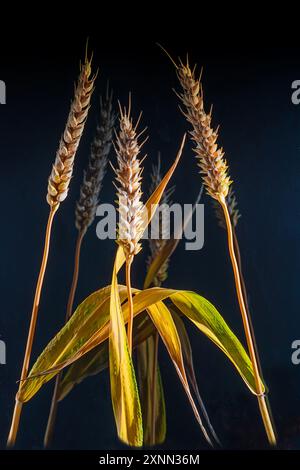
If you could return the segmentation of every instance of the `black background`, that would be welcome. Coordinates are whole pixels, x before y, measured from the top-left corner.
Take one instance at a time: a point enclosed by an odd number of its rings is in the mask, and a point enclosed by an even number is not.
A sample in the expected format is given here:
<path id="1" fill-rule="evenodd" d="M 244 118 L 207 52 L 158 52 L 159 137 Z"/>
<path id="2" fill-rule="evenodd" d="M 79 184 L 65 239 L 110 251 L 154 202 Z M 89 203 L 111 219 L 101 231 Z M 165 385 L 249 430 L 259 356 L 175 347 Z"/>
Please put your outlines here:
<path id="1" fill-rule="evenodd" d="M 1 209 L 1 300 L 0 333 L 7 346 L 7 365 L 0 367 L 1 410 L 0 431 L 1 447 L 5 446 L 24 350 L 35 283 L 40 263 L 48 207 L 45 200 L 47 180 L 67 115 L 80 60 L 83 56 L 87 35 L 94 53 L 94 63 L 100 70 L 93 105 L 78 153 L 74 175 L 68 198 L 61 206 L 54 225 L 52 245 L 42 298 L 33 357 L 37 355 L 62 325 L 72 272 L 72 261 L 76 232 L 74 225 L 74 208 L 97 117 L 97 96 L 104 91 L 108 78 L 116 96 L 124 104 L 131 90 L 135 117 L 143 109 L 142 124 L 149 127 L 145 176 L 161 150 L 164 170 L 171 164 L 187 126 L 178 109 L 178 102 L 172 90 L 177 84 L 174 68 L 155 43 L 160 41 L 175 57 L 189 52 L 190 60 L 204 67 L 203 83 L 207 106 L 214 103 L 214 124 L 221 124 L 220 141 L 226 152 L 242 215 L 238 230 L 253 317 L 281 447 L 296 449 L 300 448 L 299 381 L 300 368 L 291 364 L 291 342 L 299 337 L 299 237 L 300 107 L 291 103 L 291 82 L 300 78 L 300 50 L 293 33 L 295 27 L 293 14 L 275 24 L 269 18 L 261 19 L 259 9 L 250 18 L 246 5 L 239 17 L 228 22 L 219 11 L 218 22 L 213 14 L 194 12 L 191 6 L 181 7 L 178 18 L 153 12 L 150 5 L 142 12 L 134 11 L 130 22 L 120 10 L 93 17 L 90 4 L 75 19 L 61 19 L 59 9 L 45 7 L 40 19 L 20 26 L 12 22 L 1 32 L 0 78 L 7 84 L 7 104 L 0 107 Z M 212 419 L 225 448 L 259 448 L 267 446 L 256 402 L 225 357 L 191 326 L 190 332 L 200 389 Z M 199 252 L 186 252 L 182 243 L 172 259 L 167 286 L 198 291 L 213 302 L 237 334 L 243 339 L 243 334 L 226 246 L 225 234 L 217 225 L 209 198 L 205 196 L 205 247 Z M 111 408 L 108 373 L 84 381 L 60 406 L 54 445 L 56 449 L 124 449 L 117 439 Z M 168 431 L 164 449 L 202 449 L 207 448 L 169 358 L 161 345 L 160 358 L 167 404 Z M 98 241 L 93 224 L 84 243 L 77 303 L 94 290 L 110 282 L 115 245 L 112 241 Z M 25 449 L 41 449 L 52 389 L 50 383 L 24 408 L 17 447 Z M 187 144 L 180 164 L 174 176 L 176 202 L 192 203 L 199 189 L 200 181 L 190 144 Z M 133 272 L 133 284 L 142 287 L 146 244 L 143 253 L 136 259 Z M 101 196 L 103 202 L 114 202 L 113 172 L 109 169 Z"/>

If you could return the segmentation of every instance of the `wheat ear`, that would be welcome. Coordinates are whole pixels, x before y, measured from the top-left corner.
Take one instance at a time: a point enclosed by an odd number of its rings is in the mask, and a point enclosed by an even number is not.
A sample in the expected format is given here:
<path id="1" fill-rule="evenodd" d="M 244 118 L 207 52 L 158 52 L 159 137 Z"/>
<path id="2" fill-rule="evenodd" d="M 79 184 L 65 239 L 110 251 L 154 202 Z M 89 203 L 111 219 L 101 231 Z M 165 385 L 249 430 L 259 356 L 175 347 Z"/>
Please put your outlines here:
<path id="1" fill-rule="evenodd" d="M 116 184 L 119 208 L 118 206 L 120 221 L 118 227 L 118 236 L 117 243 L 123 248 L 126 260 L 126 279 L 129 313 L 127 336 L 130 355 L 132 351 L 133 308 L 131 286 L 131 265 L 134 257 L 141 249 L 141 245 L 139 241 L 142 227 L 142 215 L 143 205 L 141 199 L 142 194 L 141 185 L 141 178 L 142 168 L 140 159 L 138 157 L 143 143 L 139 144 L 138 139 L 143 132 L 137 135 L 137 128 L 141 115 L 134 127 L 131 115 L 131 98 L 129 102 L 128 110 L 120 108 L 120 127 L 119 131 L 116 135 L 115 148 L 118 166 L 114 170 L 116 174 Z"/>
<path id="2" fill-rule="evenodd" d="M 66 198 L 70 181 L 72 174 L 75 154 L 83 131 L 89 108 L 91 96 L 94 84 L 95 76 L 91 77 L 91 62 L 86 55 L 85 63 L 82 65 L 74 97 L 64 133 L 61 139 L 51 174 L 48 183 L 47 201 L 50 206 L 50 211 L 46 231 L 43 256 L 35 293 L 26 347 L 20 381 L 19 391 L 23 382 L 27 378 L 35 332 L 40 299 L 48 258 L 50 243 L 52 225 L 55 214 L 61 202 Z M 19 401 L 17 392 L 14 411 L 10 430 L 7 443 L 8 448 L 14 446 L 16 440 L 22 408 L 22 403 Z"/>
<path id="3" fill-rule="evenodd" d="M 93 222 L 95 218 L 97 206 L 99 202 L 99 196 L 106 171 L 108 159 L 112 144 L 113 129 L 115 121 L 115 114 L 113 110 L 112 101 L 113 94 L 108 87 L 104 99 L 100 97 L 100 119 L 96 129 L 95 137 L 91 145 L 90 155 L 87 168 L 84 172 L 79 198 L 76 204 L 75 215 L 75 224 L 78 231 L 74 257 L 74 266 L 72 282 L 69 294 L 65 322 L 67 322 L 73 313 L 73 305 L 78 282 L 79 273 L 80 257 L 82 242 L 88 228 Z M 44 447 L 48 448 L 51 444 L 53 437 L 57 412 L 59 389 L 62 375 L 60 372 L 56 378 L 49 416 L 46 430 L 44 438 Z"/>
<path id="4" fill-rule="evenodd" d="M 218 128 L 214 130 L 211 124 L 212 114 L 212 108 L 209 114 L 205 113 L 201 78 L 195 77 L 195 69 L 191 69 L 187 60 L 186 66 L 181 60 L 177 68 L 177 75 L 183 91 L 178 95 L 184 105 L 184 109 L 183 113 L 192 127 L 191 136 L 195 145 L 194 149 L 207 193 L 219 202 L 223 210 L 228 236 L 228 245 L 229 253 L 234 274 L 237 296 L 240 309 L 250 357 L 252 363 L 259 406 L 270 445 L 276 445 L 276 438 L 263 387 L 260 376 L 259 363 L 256 353 L 254 341 L 242 288 L 241 275 L 238 264 L 234 247 L 234 239 L 231 219 L 227 205 L 226 200 L 231 182 L 227 172 L 228 168 L 224 155 L 224 150 L 217 145 L 218 132 Z"/>

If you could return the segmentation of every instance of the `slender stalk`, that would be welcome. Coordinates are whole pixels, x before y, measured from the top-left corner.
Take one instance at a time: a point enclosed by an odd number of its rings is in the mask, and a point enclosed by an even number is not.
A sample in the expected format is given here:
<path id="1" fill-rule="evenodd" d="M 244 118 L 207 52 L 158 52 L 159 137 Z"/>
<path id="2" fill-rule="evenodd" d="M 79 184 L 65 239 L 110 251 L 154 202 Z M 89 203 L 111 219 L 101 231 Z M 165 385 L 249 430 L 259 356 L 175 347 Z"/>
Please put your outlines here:
<path id="1" fill-rule="evenodd" d="M 82 241 L 84 236 L 86 232 L 79 232 L 78 234 L 75 251 L 74 262 L 74 266 L 73 277 L 68 300 L 66 315 L 65 320 L 65 324 L 69 319 L 73 312 L 74 299 L 77 287 L 78 281 L 80 260 L 80 256 Z M 47 448 L 51 445 L 53 437 L 58 406 L 59 389 L 62 376 L 62 372 L 59 372 L 56 377 L 55 385 L 48 419 L 47 426 L 44 438 L 44 447 Z"/>
<path id="2" fill-rule="evenodd" d="M 128 342 L 128 346 L 130 355 L 132 355 L 132 344 L 133 322 L 133 303 L 131 287 L 131 266 L 133 258 L 132 256 L 127 256 L 126 261 L 126 279 L 127 293 L 129 310 L 128 325 L 127 334 Z"/>
<path id="3" fill-rule="evenodd" d="M 234 226 L 232 225 L 233 236 L 234 248 L 237 259 L 238 266 L 241 280 L 242 289 L 245 305 L 247 311 L 249 324 L 251 332 L 254 347 L 257 361 L 258 368 L 261 379 L 263 379 L 263 372 L 259 353 L 255 334 L 254 327 L 248 301 L 248 297 L 246 288 L 246 284 L 244 278 L 242 270 L 242 266 L 241 257 L 238 239 L 236 233 Z M 276 429 L 272 415 L 272 412 L 270 402 L 267 395 L 265 398 L 267 408 L 268 408 L 274 431 Z"/>
<path id="4" fill-rule="evenodd" d="M 152 412 L 151 421 L 151 444 L 153 445 L 155 444 L 156 422 L 157 389 L 156 388 L 157 381 L 156 381 L 158 366 L 158 354 L 159 336 L 158 331 L 155 331 L 153 339 L 154 339 L 154 359 L 153 363 L 152 380 L 152 405 L 151 414 Z"/>
<path id="5" fill-rule="evenodd" d="M 36 287 L 30 323 L 26 346 L 18 392 L 16 396 L 15 406 L 10 430 L 7 442 L 7 447 L 13 447 L 16 441 L 23 404 L 18 399 L 18 394 L 22 386 L 24 380 L 27 378 L 29 367 L 32 349 L 35 333 L 41 294 L 48 259 L 51 235 L 52 226 L 55 214 L 59 206 L 60 205 L 53 205 L 50 210 L 47 224 L 45 238 L 43 256 Z"/>
<path id="6" fill-rule="evenodd" d="M 220 203 L 224 212 L 228 236 L 228 245 L 230 257 L 233 269 L 237 295 L 245 332 L 250 358 L 252 363 L 258 401 L 261 414 L 270 445 L 276 445 L 276 438 L 272 422 L 266 402 L 266 399 L 262 385 L 257 357 L 249 320 L 242 289 L 241 279 L 238 265 L 234 247 L 234 243 L 232 225 L 226 202 L 224 197 L 220 195 L 219 200 Z"/>
<path id="7" fill-rule="evenodd" d="M 77 238 L 75 250 L 74 265 L 73 277 L 69 295 L 66 314 L 65 323 L 69 320 L 72 315 L 73 311 L 74 299 L 77 287 L 78 281 L 80 262 L 80 256 L 82 243 L 84 236 L 86 232 L 85 231 L 83 232 L 79 232 Z"/>
<path id="8" fill-rule="evenodd" d="M 242 266 L 240 250 L 238 240 L 235 229 L 232 225 L 233 238 L 234 248 L 240 275 L 241 284 L 244 301 L 247 312 L 249 324 L 250 328 L 256 356 L 258 367 L 261 378 L 263 378 L 261 362 L 260 359 L 256 340 L 254 328 L 250 312 L 247 293 L 246 286 L 242 270 Z"/>

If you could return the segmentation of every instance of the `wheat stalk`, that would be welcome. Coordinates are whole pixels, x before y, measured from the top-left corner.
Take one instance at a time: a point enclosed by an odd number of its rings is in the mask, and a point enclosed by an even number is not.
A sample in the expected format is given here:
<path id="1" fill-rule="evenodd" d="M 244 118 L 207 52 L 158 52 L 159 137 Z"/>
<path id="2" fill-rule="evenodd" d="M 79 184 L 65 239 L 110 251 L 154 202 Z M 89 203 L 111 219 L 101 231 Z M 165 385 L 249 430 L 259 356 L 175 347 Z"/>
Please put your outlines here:
<path id="1" fill-rule="evenodd" d="M 240 210 L 239 211 L 235 192 L 231 185 L 226 198 L 226 202 L 230 217 L 233 228 L 234 227 L 235 229 L 241 216 Z M 226 230 L 226 224 L 223 211 L 221 206 L 220 206 L 219 202 L 213 199 L 213 205 L 218 223 L 220 227 Z"/>
<path id="2" fill-rule="evenodd" d="M 212 107 L 208 115 L 204 110 L 203 89 L 202 91 L 201 76 L 196 79 L 195 72 L 195 68 L 191 69 L 187 60 L 185 66 L 180 59 L 179 66 L 175 64 L 177 69 L 177 75 L 183 91 L 178 95 L 184 106 L 183 112 L 188 122 L 192 125 L 191 137 L 195 145 L 194 149 L 207 193 L 219 203 L 223 211 L 228 235 L 228 248 L 233 270 L 238 301 L 241 313 L 246 338 L 253 369 L 256 387 L 259 406 L 267 435 L 271 445 L 276 445 L 276 439 L 260 376 L 259 365 L 259 361 L 256 353 L 255 344 L 251 329 L 251 324 L 248 314 L 242 286 L 241 275 L 238 264 L 234 247 L 234 239 L 232 223 L 227 205 L 226 200 L 231 182 L 227 172 L 228 168 L 224 155 L 224 150 L 217 145 L 218 132 L 218 128 L 214 130 L 211 124 L 212 114 Z"/>
<path id="3" fill-rule="evenodd" d="M 131 115 L 131 100 L 129 97 L 129 102 L 128 111 L 126 108 L 122 109 L 120 105 L 120 128 L 118 133 L 116 133 L 115 149 L 117 157 L 118 168 L 114 169 L 116 176 L 116 187 L 119 207 L 118 208 L 120 219 L 118 227 L 118 236 L 117 243 L 123 248 L 126 260 L 126 280 L 129 310 L 128 329 L 127 333 L 128 337 L 128 343 L 130 354 L 132 351 L 133 308 L 132 298 L 130 271 L 132 262 L 134 257 L 141 249 L 141 244 L 139 240 L 142 227 L 142 217 L 143 205 L 141 199 L 142 194 L 141 183 L 142 163 L 138 157 L 142 146 L 146 139 L 139 145 L 138 138 L 144 131 L 137 135 L 137 129 L 141 115 L 134 127 Z"/>
<path id="4" fill-rule="evenodd" d="M 36 287 L 29 329 L 21 375 L 19 386 L 19 390 L 27 376 L 29 367 L 32 349 L 35 333 L 41 294 L 47 263 L 50 245 L 52 225 L 55 214 L 61 202 L 66 198 L 73 169 L 75 154 L 81 138 L 89 109 L 90 101 L 96 76 L 91 77 L 91 61 L 86 56 L 85 61 L 81 68 L 77 86 L 64 133 L 61 139 L 54 164 L 48 182 L 48 186 L 47 201 L 50 206 L 50 211 L 46 231 L 43 255 L 41 266 Z M 18 392 L 16 396 L 15 406 L 10 430 L 7 443 L 9 447 L 14 446 L 18 430 L 22 408 L 22 404 L 18 398 Z"/>
<path id="5" fill-rule="evenodd" d="M 103 179 L 105 175 L 108 159 L 112 144 L 112 137 L 115 120 L 115 115 L 112 104 L 112 94 L 107 86 L 106 94 L 104 99 L 100 98 L 100 119 L 96 129 L 95 136 L 91 145 L 90 153 L 87 168 L 84 172 L 79 198 L 76 204 L 75 215 L 75 223 L 78 233 L 75 250 L 73 276 L 68 301 L 65 322 L 71 317 L 73 310 L 74 299 L 77 287 L 79 274 L 79 265 L 82 242 L 88 228 L 93 222 L 95 218 L 97 206 L 99 202 L 99 196 L 102 186 Z M 44 447 L 48 448 L 52 441 L 54 431 L 58 405 L 59 388 L 62 374 L 60 372 L 56 378 L 55 384 L 47 426 L 44 438 Z"/>

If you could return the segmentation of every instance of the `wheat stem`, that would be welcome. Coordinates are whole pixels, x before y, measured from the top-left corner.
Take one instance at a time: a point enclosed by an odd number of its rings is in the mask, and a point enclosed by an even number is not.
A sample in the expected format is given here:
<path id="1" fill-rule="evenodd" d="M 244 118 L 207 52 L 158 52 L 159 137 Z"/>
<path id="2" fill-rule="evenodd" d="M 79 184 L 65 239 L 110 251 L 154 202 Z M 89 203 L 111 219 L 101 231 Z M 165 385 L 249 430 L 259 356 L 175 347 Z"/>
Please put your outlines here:
<path id="1" fill-rule="evenodd" d="M 46 431 L 44 437 L 44 448 L 49 448 L 52 442 L 53 438 L 54 431 L 56 418 L 57 414 L 58 404 L 59 389 L 62 376 L 61 372 L 60 371 L 56 377 L 56 378 L 54 390 L 52 398 L 50 410 L 47 424 Z"/>
<path id="2" fill-rule="evenodd" d="M 78 234 L 75 251 L 74 262 L 74 268 L 72 282 L 69 294 L 67 309 L 66 313 L 65 324 L 69 319 L 73 312 L 74 299 L 77 287 L 79 274 L 80 256 L 81 248 L 83 239 L 86 232 L 79 232 Z M 59 390 L 60 384 L 62 377 L 62 372 L 59 372 L 56 377 L 55 385 L 50 409 L 46 430 L 44 438 L 44 447 L 47 448 L 51 445 L 53 438 L 54 431 L 58 405 Z"/>
<path id="3" fill-rule="evenodd" d="M 151 414 L 152 412 L 151 421 L 151 444 L 155 446 L 156 424 L 156 416 L 157 396 L 157 390 L 156 386 L 157 382 L 156 379 L 158 368 L 158 351 L 159 339 L 159 335 L 157 331 L 155 331 L 154 336 L 154 357 L 152 375 L 152 405 Z"/>
<path id="4" fill-rule="evenodd" d="M 132 256 L 127 256 L 126 261 L 126 285 L 127 289 L 128 305 L 129 310 L 128 325 L 127 333 L 128 343 L 128 347 L 130 355 L 132 355 L 132 344 L 133 322 L 133 303 L 131 285 L 131 266 L 133 258 Z"/>
<path id="5" fill-rule="evenodd" d="M 82 242 L 86 232 L 85 231 L 83 232 L 79 232 L 78 235 L 76 243 L 74 261 L 74 268 L 72 282 L 69 295 L 66 314 L 65 323 L 69 320 L 72 315 L 73 311 L 74 299 L 77 287 L 79 274 L 80 261 L 80 257 Z"/>
<path id="6" fill-rule="evenodd" d="M 52 226 L 55 214 L 58 208 L 58 205 L 51 207 L 49 214 L 46 230 L 43 255 L 39 274 L 36 287 L 30 323 L 27 341 L 23 363 L 19 386 L 19 392 L 23 383 L 23 382 L 27 377 L 30 361 L 38 314 L 40 300 L 43 283 L 48 259 L 51 235 Z M 7 447 L 14 447 L 18 431 L 22 408 L 22 404 L 18 399 L 18 394 L 17 392 L 15 406 L 10 430 L 7 442 Z"/>
<path id="7" fill-rule="evenodd" d="M 82 242 L 88 228 L 93 222 L 95 218 L 99 195 L 106 169 L 107 163 L 112 141 L 112 133 L 115 117 L 112 108 L 112 94 L 107 87 L 106 97 L 100 99 L 100 121 L 97 126 L 95 135 L 91 147 L 90 155 L 86 171 L 84 173 L 83 182 L 81 186 L 79 198 L 76 205 L 75 214 L 75 224 L 78 231 L 78 235 L 76 243 L 74 259 L 74 268 L 72 282 L 70 290 L 66 312 L 65 323 L 69 320 L 73 312 L 74 299 L 78 282 L 80 255 Z M 44 447 L 50 447 L 53 437 L 58 406 L 58 400 L 60 384 L 62 377 L 62 373 L 59 373 L 56 378 L 55 384 L 47 426 L 44 438 Z"/>
<path id="8" fill-rule="evenodd" d="M 258 401 L 261 414 L 270 445 L 276 445 L 276 439 L 271 418 L 267 406 L 264 391 L 260 377 L 259 367 L 254 343 L 252 336 L 251 328 L 243 295 L 241 280 L 240 274 L 235 252 L 232 226 L 230 217 L 225 199 L 221 194 L 218 200 L 223 209 L 228 235 L 228 245 L 230 257 L 234 274 L 237 295 L 242 318 L 250 357 L 252 363 Z"/>

